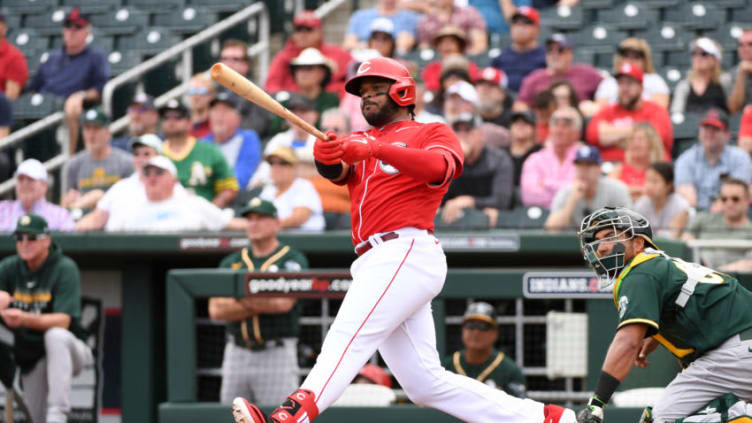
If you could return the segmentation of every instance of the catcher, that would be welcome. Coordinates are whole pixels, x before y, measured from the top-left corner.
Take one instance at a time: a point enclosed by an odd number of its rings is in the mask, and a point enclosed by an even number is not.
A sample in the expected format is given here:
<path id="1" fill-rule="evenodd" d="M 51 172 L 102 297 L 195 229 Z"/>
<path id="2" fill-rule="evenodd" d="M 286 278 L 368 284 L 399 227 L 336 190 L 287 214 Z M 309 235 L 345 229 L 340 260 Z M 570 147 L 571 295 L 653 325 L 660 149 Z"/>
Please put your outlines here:
<path id="1" fill-rule="evenodd" d="M 666 255 L 652 240 L 652 229 L 644 217 L 628 209 L 607 207 L 598 210 L 584 218 L 578 236 L 585 261 L 595 270 L 603 287 L 613 284 L 614 300 L 619 316 L 618 328 L 606 355 L 596 389 L 586 408 L 580 411 L 577 417 L 578 423 L 602 423 L 604 408 L 619 385 L 627 376 L 633 365 L 643 368 L 649 365 L 647 357 L 660 343 L 681 361 L 684 370 L 673 379 L 652 409 L 643 414 L 643 421 L 670 422 L 693 414 L 715 399 L 729 393 L 749 403 L 752 399 L 752 293 L 739 284 L 735 278 L 700 265 Z"/>

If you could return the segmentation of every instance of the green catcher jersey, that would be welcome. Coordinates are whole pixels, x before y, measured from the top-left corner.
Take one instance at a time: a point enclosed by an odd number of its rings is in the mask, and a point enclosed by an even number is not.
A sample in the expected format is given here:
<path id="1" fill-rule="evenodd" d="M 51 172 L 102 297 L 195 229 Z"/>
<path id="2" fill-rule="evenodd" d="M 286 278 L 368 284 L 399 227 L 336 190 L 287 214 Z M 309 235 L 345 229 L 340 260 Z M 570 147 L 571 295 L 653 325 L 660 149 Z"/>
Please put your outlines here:
<path id="1" fill-rule="evenodd" d="M 227 189 L 237 191 L 239 187 L 233 171 L 218 148 L 212 144 L 205 142 L 200 142 L 192 137 L 188 141 L 191 146 L 186 149 L 187 153 L 180 155 L 170 150 L 168 145 L 163 146 L 163 154 L 172 160 L 176 167 L 180 183 L 187 189 L 192 190 L 198 195 L 211 202 L 219 191 Z"/>
<path id="2" fill-rule="evenodd" d="M 733 277 L 694 263 L 690 263 L 667 255 L 663 251 L 647 248 L 633 259 L 620 274 L 614 286 L 613 296 L 619 315 L 619 327 L 633 323 L 643 323 L 649 327 L 648 334 L 652 336 L 686 365 L 704 353 L 716 347 L 732 336 L 752 326 L 752 292 L 746 289 Z"/>

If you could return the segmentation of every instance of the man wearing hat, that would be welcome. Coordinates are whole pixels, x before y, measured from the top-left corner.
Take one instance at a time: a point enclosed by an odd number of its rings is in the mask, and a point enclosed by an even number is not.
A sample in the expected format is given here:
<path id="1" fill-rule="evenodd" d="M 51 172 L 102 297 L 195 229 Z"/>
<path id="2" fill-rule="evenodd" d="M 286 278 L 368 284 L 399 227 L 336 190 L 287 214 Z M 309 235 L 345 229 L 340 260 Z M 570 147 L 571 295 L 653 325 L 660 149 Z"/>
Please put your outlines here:
<path id="1" fill-rule="evenodd" d="M 119 148 L 125 151 L 130 151 L 130 146 L 133 140 L 145 134 L 158 134 L 159 119 L 159 115 L 154 103 L 153 97 L 143 92 L 137 92 L 134 96 L 127 110 L 129 120 L 128 127 L 128 133 L 121 137 L 113 139 L 111 143 L 113 147 Z"/>
<path id="2" fill-rule="evenodd" d="M 591 144 L 599 148 L 604 161 L 623 162 L 627 138 L 631 137 L 633 124 L 640 122 L 649 122 L 660 136 L 663 143 L 666 159 L 670 161 L 673 142 L 673 125 L 667 110 L 656 103 L 642 98 L 643 86 L 643 72 L 639 67 L 629 63 L 623 63 L 614 76 L 618 84 L 618 100 L 616 104 L 604 106 L 590 121 L 586 130 L 586 140 Z"/>
<path id="3" fill-rule="evenodd" d="M 377 51 L 382 57 L 394 57 L 397 49 L 394 28 L 394 24 L 389 18 L 378 18 L 373 20 L 370 26 L 370 32 L 367 41 L 367 48 Z"/>
<path id="4" fill-rule="evenodd" d="M 483 383 L 504 391 L 510 395 L 521 398 L 526 397 L 525 379 L 520 368 L 513 360 L 494 348 L 499 336 L 499 330 L 493 306 L 485 302 L 476 302 L 469 305 L 463 317 L 462 332 L 462 342 L 464 349 L 453 353 L 445 357 L 442 364 L 447 370 L 473 378 Z"/>
<path id="5" fill-rule="evenodd" d="M 62 206 L 73 210 L 93 208 L 107 189 L 118 181 L 131 175 L 133 168 L 131 155 L 119 149 L 113 149 L 110 144 L 111 134 L 109 127 L 110 119 L 100 107 L 85 110 L 83 117 L 83 134 L 85 149 L 68 160 L 63 167 L 63 189 L 64 195 L 61 201 Z"/>
<path id="6" fill-rule="evenodd" d="M 509 132 L 510 140 L 509 145 L 503 148 L 508 153 L 511 158 L 513 163 L 514 187 L 520 187 L 522 169 L 525 161 L 530 155 L 540 150 L 542 147 L 536 140 L 536 117 L 534 112 L 530 110 L 516 111 L 511 114 L 511 123 L 509 127 Z M 516 192 L 515 205 L 522 202 L 518 191 Z"/>
<path id="7" fill-rule="evenodd" d="M 584 217 L 603 207 L 632 207 L 632 201 L 627 186 L 619 180 L 603 176 L 601 170 L 602 161 L 599 150 L 593 146 L 586 145 L 578 148 L 574 159 L 575 167 L 575 177 L 571 184 L 561 189 L 556 193 L 551 208 L 551 213 L 545 223 L 545 230 L 553 232 L 557 232 L 569 229 L 577 229 Z"/>
<path id="8" fill-rule="evenodd" d="M 546 68 L 546 51 L 538 42 L 538 36 L 540 29 L 540 18 L 537 10 L 528 6 L 513 7 L 510 0 L 501 0 L 502 7 L 506 4 L 505 15 L 508 9 L 513 10 L 509 18 L 511 43 L 508 48 L 504 48 L 499 56 L 495 57 L 491 62 L 492 66 L 505 72 L 509 79 L 508 89 L 515 93 L 519 91 L 524 78 L 535 70 Z"/>
<path id="9" fill-rule="evenodd" d="M 384 28 L 383 25 L 375 25 L 378 20 L 388 20 L 393 28 L 389 32 L 398 52 L 405 53 L 411 50 L 414 46 L 419 15 L 400 6 L 398 1 L 392 0 L 379 0 L 376 7 L 359 9 L 351 15 L 343 45 L 348 50 L 356 50 L 365 48 L 374 34 L 374 26 Z"/>
<path id="10" fill-rule="evenodd" d="M 466 36 L 458 26 L 452 25 L 448 25 L 440 30 L 435 36 L 433 40 L 433 46 L 438 53 L 438 59 L 424 66 L 420 74 L 425 83 L 426 88 L 431 91 L 438 91 L 442 88 L 446 88 L 445 79 L 451 75 L 455 75 L 468 81 L 474 81 L 478 76 L 478 66 L 473 62 L 469 61 L 464 57 L 467 44 L 467 40 Z"/>
<path id="11" fill-rule="evenodd" d="M 28 78 L 29 73 L 26 59 L 21 51 L 7 40 L 6 36 L 8 29 L 7 23 L 4 16 L 0 13 L 0 96 L 4 96 L 7 100 L 12 101 L 18 98 Z"/>
<path id="12" fill-rule="evenodd" d="M 27 159 L 20 164 L 14 174 L 16 181 L 15 191 L 17 200 L 7 200 L 0 202 L 0 232 L 11 232 L 15 229 L 17 220 L 23 215 L 32 213 L 43 217 L 49 224 L 49 229 L 55 231 L 66 231 L 73 230 L 73 221 L 69 213 L 66 209 L 51 203 L 46 200 L 48 185 L 48 176 L 47 171 L 42 163 L 35 159 Z"/>
<path id="13" fill-rule="evenodd" d="M 51 52 L 48 59 L 40 67 L 27 88 L 31 91 L 54 95 L 65 99 L 64 109 L 69 132 L 69 150 L 72 155 L 77 149 L 80 117 L 84 110 L 99 101 L 102 90 L 109 77 L 109 65 L 103 52 L 98 49 L 87 44 L 87 37 L 92 33 L 89 18 L 81 13 L 78 8 L 73 8 L 63 21 L 63 46 L 59 49 Z"/>
<path id="14" fill-rule="evenodd" d="M 211 319 L 227 323 L 228 340 L 224 351 L 220 397 L 221 403 L 231 403 L 234 397 L 242 396 L 264 404 L 272 404 L 282 401 L 288 394 L 296 389 L 299 383 L 297 354 L 300 308 L 295 299 L 290 297 L 256 298 L 213 297 L 209 299 L 209 315 Z M 220 263 L 219 268 L 241 270 L 251 272 L 299 272 L 308 267 L 307 259 L 301 252 L 291 246 L 280 243 L 276 236 L 281 226 L 274 203 L 254 196 L 239 213 L 245 223 L 244 229 L 249 240 L 249 246 L 227 256 Z"/>
<path id="15" fill-rule="evenodd" d="M 255 131 L 240 128 L 242 118 L 239 111 L 239 104 L 242 100 L 233 93 L 226 91 L 220 91 L 210 103 L 209 121 L 212 132 L 203 140 L 218 147 L 228 164 L 233 170 L 239 186 L 245 188 L 256 170 L 261 160 L 261 143 Z"/>
<path id="16" fill-rule="evenodd" d="M 574 58 L 573 45 L 567 36 L 562 33 L 553 33 L 546 41 L 546 67 L 532 72 L 523 79 L 515 109 L 532 108 L 535 96 L 539 92 L 547 89 L 552 83 L 562 79 L 569 81 L 576 90 L 580 102 L 592 101 L 598 86 L 603 79 L 598 70 L 589 64 L 579 63 L 573 63 Z"/>
<path id="17" fill-rule="evenodd" d="M 237 194 L 239 187 L 233 171 L 227 162 L 222 153 L 215 145 L 204 142 L 200 142 L 194 137 L 190 135 L 192 125 L 188 109 L 178 100 L 172 99 L 159 109 L 162 127 L 165 137 L 162 147 L 162 153 L 173 161 L 178 171 L 178 179 L 181 185 L 193 193 L 210 201 L 219 207 L 226 207 L 231 203 Z"/>
<path id="18" fill-rule="evenodd" d="M 265 91 L 272 93 L 280 91 L 297 91 L 298 87 L 290 70 L 290 62 L 297 57 L 307 48 L 315 48 L 337 65 L 325 90 L 342 94 L 346 75 L 347 65 L 353 59 L 348 51 L 336 45 L 325 43 L 323 37 L 322 20 L 312 11 L 306 10 L 297 14 L 293 21 L 293 33 L 284 46 L 272 61 L 264 87 Z"/>
<path id="19" fill-rule="evenodd" d="M 475 82 L 475 86 L 478 96 L 478 111 L 481 117 L 484 121 L 496 124 L 505 127 L 509 127 L 513 100 L 512 96 L 507 91 L 508 83 L 508 79 L 506 75 L 503 71 L 493 67 L 486 67 L 479 73 L 479 77 Z"/>
<path id="20" fill-rule="evenodd" d="M 455 4 L 454 0 L 438 0 L 430 3 L 411 1 L 405 7 L 423 9 L 424 13 L 419 21 L 417 30 L 419 46 L 423 48 L 430 47 L 431 42 L 442 29 L 449 25 L 458 26 L 462 34 L 467 34 L 468 42 L 465 53 L 469 55 L 484 53 L 488 47 L 488 34 L 485 21 L 478 11 L 472 6 L 462 6 Z"/>
<path id="21" fill-rule="evenodd" d="M 752 28 L 748 27 L 743 29 L 737 41 L 738 42 L 737 53 L 739 60 L 738 64 L 727 72 L 732 76 L 731 90 L 728 96 L 728 109 L 731 114 L 742 111 L 746 105 L 752 104 Z"/>
<path id="22" fill-rule="evenodd" d="M 71 384 L 73 377 L 79 374 L 83 368 L 93 362 L 92 351 L 85 342 L 87 334 L 80 322 L 81 312 L 80 284 L 79 271 L 75 262 L 63 254 L 59 246 L 52 241 L 46 220 L 37 214 L 26 214 L 19 217 L 14 234 L 17 254 L 0 260 L 0 316 L 5 324 L 14 334 L 14 351 L 15 363 L 21 368 L 21 380 L 24 390 L 24 399 L 33 422 L 66 422 L 71 408 Z"/>
<path id="23" fill-rule="evenodd" d="M 681 154 L 675 163 L 675 181 L 676 191 L 687 199 L 691 206 L 701 210 L 719 211 L 721 204 L 714 204 L 720 191 L 722 176 L 726 175 L 749 184 L 752 178 L 752 162 L 749 155 L 739 147 L 727 144 L 730 138 L 729 121 L 728 115 L 724 111 L 717 109 L 711 109 L 705 113 L 700 123 L 698 135 L 699 141 Z"/>

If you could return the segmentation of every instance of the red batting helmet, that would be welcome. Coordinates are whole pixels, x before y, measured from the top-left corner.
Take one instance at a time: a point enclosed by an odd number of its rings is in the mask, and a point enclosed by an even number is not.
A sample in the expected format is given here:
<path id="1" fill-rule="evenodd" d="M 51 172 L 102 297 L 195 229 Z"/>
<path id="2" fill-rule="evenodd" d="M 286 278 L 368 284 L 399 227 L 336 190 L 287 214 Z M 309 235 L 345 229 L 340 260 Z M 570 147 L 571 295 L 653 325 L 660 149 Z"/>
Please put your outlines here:
<path id="1" fill-rule="evenodd" d="M 358 68 L 356 75 L 346 82 L 345 88 L 347 92 L 356 96 L 360 96 L 359 88 L 360 88 L 361 79 L 365 77 L 380 77 L 394 81 L 390 88 L 388 93 L 391 99 L 400 106 L 405 106 L 414 105 L 416 94 L 415 83 L 408 70 L 401 64 L 394 59 L 379 57 L 362 62 Z"/>

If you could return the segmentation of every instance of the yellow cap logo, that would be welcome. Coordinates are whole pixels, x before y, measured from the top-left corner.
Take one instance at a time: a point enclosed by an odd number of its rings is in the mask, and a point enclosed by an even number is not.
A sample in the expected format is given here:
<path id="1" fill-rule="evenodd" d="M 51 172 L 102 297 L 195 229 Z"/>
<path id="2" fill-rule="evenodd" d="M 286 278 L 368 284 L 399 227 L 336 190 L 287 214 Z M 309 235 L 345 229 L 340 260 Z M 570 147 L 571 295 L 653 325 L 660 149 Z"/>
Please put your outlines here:
<path id="1" fill-rule="evenodd" d="M 31 222 L 31 217 L 27 215 L 26 215 L 21 218 L 20 223 L 22 226 L 26 226 L 30 224 Z"/>
<path id="2" fill-rule="evenodd" d="M 254 197 L 250 202 L 250 206 L 252 207 L 256 207 L 261 205 L 262 201 L 259 197 Z"/>

